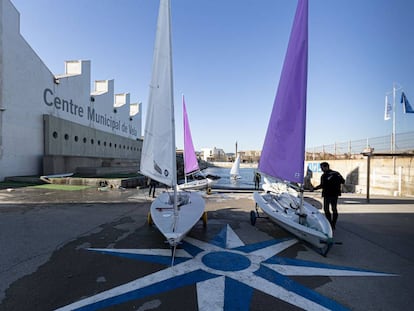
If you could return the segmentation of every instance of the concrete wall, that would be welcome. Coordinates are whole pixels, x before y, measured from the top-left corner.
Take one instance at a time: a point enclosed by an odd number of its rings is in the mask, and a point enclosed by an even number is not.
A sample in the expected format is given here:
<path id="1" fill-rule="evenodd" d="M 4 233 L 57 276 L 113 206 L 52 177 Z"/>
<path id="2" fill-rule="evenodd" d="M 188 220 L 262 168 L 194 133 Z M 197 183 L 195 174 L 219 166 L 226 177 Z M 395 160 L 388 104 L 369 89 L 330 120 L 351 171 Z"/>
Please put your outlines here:
<path id="1" fill-rule="evenodd" d="M 65 120 L 60 119 L 50 115 L 44 115 L 44 135 L 45 139 L 44 146 L 45 146 L 44 153 L 45 156 L 53 155 L 58 156 L 93 157 L 98 156 L 102 158 L 119 158 L 135 160 L 139 160 L 142 146 L 142 139 L 134 140 L 124 137 L 95 129 Z"/>
<path id="2" fill-rule="evenodd" d="M 131 143 L 123 142 L 126 147 L 142 137 L 141 128 L 142 122 L 141 103 L 131 103 L 129 93 L 114 94 L 114 80 L 103 80 L 95 81 L 93 90 L 91 93 L 91 62 L 82 60 L 68 61 L 64 62 L 64 73 L 56 75 L 52 73 L 20 34 L 20 14 L 9 0 L 0 0 L 0 182 L 7 176 L 32 175 L 41 174 L 43 154 L 45 147 L 43 142 L 49 138 L 44 138 L 43 115 L 48 115 L 84 126 L 82 129 L 90 128 L 99 133 L 99 131 L 129 139 Z M 88 156 L 100 157 L 100 153 L 103 149 L 95 145 L 93 149 L 85 148 Z M 54 145 L 47 148 L 67 150 L 68 146 L 63 140 L 61 146 Z M 93 136 L 89 131 L 83 134 L 79 133 L 78 137 Z M 98 154 L 90 154 L 91 150 Z M 74 152 L 79 148 L 74 146 Z M 112 138 L 113 142 L 119 138 Z"/>
<path id="3" fill-rule="evenodd" d="M 131 140 L 132 139 L 98 130 L 65 120 L 48 115 L 44 115 L 44 151 L 42 175 L 58 174 L 65 173 L 79 173 L 85 175 L 99 175 L 100 173 L 130 173 L 138 171 L 142 145 L 142 139 Z"/>
<path id="4" fill-rule="evenodd" d="M 414 155 L 390 157 L 392 156 L 372 156 L 370 162 L 370 194 L 379 195 L 404 196 L 414 196 Z M 367 157 L 361 159 L 339 160 L 331 160 L 327 161 L 330 165 L 331 169 L 335 170 L 341 173 L 346 180 L 344 191 L 366 194 L 367 190 Z M 319 163 L 324 161 L 306 161 L 305 166 L 309 168 L 311 172 L 311 181 L 313 186 L 319 185 L 320 181 L 321 172 L 319 167 Z"/>

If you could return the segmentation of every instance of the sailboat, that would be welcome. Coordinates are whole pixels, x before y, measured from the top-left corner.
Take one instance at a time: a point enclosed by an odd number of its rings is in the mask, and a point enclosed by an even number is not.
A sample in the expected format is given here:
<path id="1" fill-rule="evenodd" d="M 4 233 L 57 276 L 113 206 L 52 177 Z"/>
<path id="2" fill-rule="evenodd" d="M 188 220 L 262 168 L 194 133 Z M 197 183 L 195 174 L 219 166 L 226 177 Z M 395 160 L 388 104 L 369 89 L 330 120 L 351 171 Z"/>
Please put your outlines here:
<path id="1" fill-rule="evenodd" d="M 162 193 L 153 201 L 150 208 L 149 221 L 154 223 L 173 249 L 173 257 L 177 245 L 200 219 L 203 215 L 205 207 L 205 201 L 198 192 L 186 192 L 177 190 L 177 177 L 175 131 L 173 89 L 172 56 L 171 31 L 171 15 L 170 0 L 160 0 L 160 4 L 157 25 L 149 99 L 141 157 L 140 168 L 141 173 L 146 176 L 170 187 L 172 189 Z"/>
<path id="2" fill-rule="evenodd" d="M 230 177 L 232 180 L 236 180 L 241 178 L 240 173 L 240 163 L 241 159 L 239 154 L 237 154 L 236 158 L 231 168 L 230 173 Z"/>
<path id="3" fill-rule="evenodd" d="M 261 158 L 259 164 L 259 169 L 262 174 L 278 181 L 278 188 L 275 182 L 270 192 L 254 192 L 253 196 L 256 203 L 256 211 L 251 211 L 251 222 L 254 226 L 256 218 L 260 216 L 258 207 L 274 222 L 300 239 L 305 241 L 322 253 L 326 255 L 333 243 L 333 234 L 331 226 L 325 216 L 315 207 L 304 201 L 303 195 L 305 147 L 306 113 L 308 47 L 308 0 L 299 0 L 292 29 L 276 96 L 262 150 Z"/>
<path id="4" fill-rule="evenodd" d="M 183 112 L 184 140 L 184 172 L 185 180 L 184 184 L 179 184 L 178 187 L 181 190 L 189 190 L 206 189 L 209 193 L 211 190 L 211 186 L 217 181 L 203 175 L 200 170 L 194 147 L 191 134 L 188 118 L 185 101 L 184 95 L 182 96 Z M 191 181 L 187 180 L 192 177 Z"/>

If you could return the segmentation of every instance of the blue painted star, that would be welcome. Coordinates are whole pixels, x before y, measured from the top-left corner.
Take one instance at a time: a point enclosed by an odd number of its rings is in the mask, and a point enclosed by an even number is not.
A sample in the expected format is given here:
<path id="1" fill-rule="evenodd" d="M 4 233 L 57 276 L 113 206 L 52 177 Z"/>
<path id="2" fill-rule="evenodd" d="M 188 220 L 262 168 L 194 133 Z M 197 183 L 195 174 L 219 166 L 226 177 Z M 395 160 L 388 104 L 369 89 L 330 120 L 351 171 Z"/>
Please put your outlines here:
<path id="1" fill-rule="evenodd" d="M 335 266 L 300 260 L 283 258 L 275 255 L 296 243 L 296 239 L 271 240 L 254 244 L 245 245 L 228 225 L 209 243 L 187 237 L 176 253 L 175 265 L 93 296 L 63 307 L 57 310 L 95 310 L 152 295 L 161 293 L 192 284 L 196 284 L 198 305 L 199 310 L 211 311 L 222 310 L 249 310 L 252 294 L 255 289 L 295 306 L 308 310 L 347 310 L 344 306 L 292 280 L 287 276 L 388 276 L 393 274 L 388 274 L 339 266 Z M 89 249 L 94 251 L 141 260 L 169 265 L 171 261 L 171 250 L 165 249 Z"/>

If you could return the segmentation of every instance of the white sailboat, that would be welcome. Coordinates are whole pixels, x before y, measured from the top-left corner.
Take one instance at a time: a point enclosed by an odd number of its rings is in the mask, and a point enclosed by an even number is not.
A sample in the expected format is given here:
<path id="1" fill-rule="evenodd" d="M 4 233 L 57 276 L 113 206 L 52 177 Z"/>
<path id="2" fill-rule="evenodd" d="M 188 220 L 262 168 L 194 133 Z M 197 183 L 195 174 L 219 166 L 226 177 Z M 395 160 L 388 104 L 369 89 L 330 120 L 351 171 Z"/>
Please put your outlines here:
<path id="1" fill-rule="evenodd" d="M 232 180 L 236 180 L 241 178 L 240 173 L 240 163 L 241 159 L 239 154 L 238 154 L 231 168 L 230 173 L 230 177 Z"/>
<path id="2" fill-rule="evenodd" d="M 173 86 L 172 61 L 171 26 L 171 15 L 170 0 L 160 0 L 160 4 L 157 25 L 151 83 L 150 86 L 149 99 L 141 158 L 140 169 L 142 174 L 170 187 L 171 190 L 160 194 L 152 203 L 150 209 L 150 219 L 165 237 L 174 250 L 177 245 L 200 219 L 204 215 L 205 203 L 199 192 L 186 192 L 177 190 L 177 179 L 176 156 Z"/>
<path id="3" fill-rule="evenodd" d="M 251 211 L 251 220 L 252 224 L 256 223 L 256 218 L 260 216 L 257 206 L 273 221 L 302 240 L 306 241 L 319 250 L 325 256 L 333 243 L 333 234 L 331 226 L 325 216 L 315 207 L 304 201 L 303 196 L 305 144 L 306 113 L 307 74 L 308 52 L 308 0 L 299 0 L 281 76 L 260 159 L 259 169 L 263 175 L 268 176 L 281 182 L 272 182 L 272 187 L 266 192 L 257 192 L 253 194 L 256 205 L 256 211 Z M 290 189 L 293 185 L 297 191 Z"/>
<path id="4" fill-rule="evenodd" d="M 188 118 L 184 96 L 182 96 L 183 112 L 184 140 L 184 172 L 185 180 L 184 184 L 179 184 L 178 187 L 181 190 L 191 190 L 206 189 L 209 193 L 212 185 L 217 181 L 203 175 L 200 170 L 194 147 L 191 134 Z M 191 181 L 189 180 L 191 177 Z"/>

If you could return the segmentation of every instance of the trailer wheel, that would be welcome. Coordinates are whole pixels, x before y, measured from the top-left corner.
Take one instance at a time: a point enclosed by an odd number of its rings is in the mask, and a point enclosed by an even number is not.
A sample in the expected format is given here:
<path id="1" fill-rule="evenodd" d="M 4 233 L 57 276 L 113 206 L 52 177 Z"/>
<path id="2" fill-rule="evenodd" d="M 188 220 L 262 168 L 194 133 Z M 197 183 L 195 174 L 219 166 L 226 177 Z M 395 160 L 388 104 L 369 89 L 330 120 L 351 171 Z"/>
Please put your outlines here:
<path id="1" fill-rule="evenodd" d="M 254 226 L 256 222 L 257 216 L 255 211 L 251 211 L 250 214 L 250 221 L 252 226 Z"/>
<path id="2" fill-rule="evenodd" d="M 147 222 L 149 226 L 153 225 L 153 222 L 152 217 L 150 212 L 148 212 L 147 217 Z"/>
<path id="3" fill-rule="evenodd" d="M 208 215 L 207 217 L 207 212 L 204 212 L 202 216 L 203 226 L 206 227 L 207 225 Z"/>

